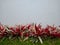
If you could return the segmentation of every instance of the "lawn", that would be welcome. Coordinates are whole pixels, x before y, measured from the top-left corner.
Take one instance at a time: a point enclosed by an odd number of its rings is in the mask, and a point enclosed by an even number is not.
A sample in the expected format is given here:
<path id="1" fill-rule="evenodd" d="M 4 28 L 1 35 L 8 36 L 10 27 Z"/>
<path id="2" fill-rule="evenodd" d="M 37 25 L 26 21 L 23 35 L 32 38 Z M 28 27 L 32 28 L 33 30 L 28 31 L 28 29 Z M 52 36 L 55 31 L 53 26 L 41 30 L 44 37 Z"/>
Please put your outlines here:
<path id="1" fill-rule="evenodd" d="M 1 39 L 0 40 L 0 45 L 56 45 L 60 45 L 60 38 L 46 38 L 41 40 L 43 40 L 43 44 L 41 44 L 38 40 L 38 42 L 31 41 L 31 39 L 33 40 L 37 40 L 33 38 L 30 38 L 28 40 L 24 41 L 20 40 L 22 39 L 15 37 L 17 38 L 10 39 L 6 37 L 5 37 Z"/>

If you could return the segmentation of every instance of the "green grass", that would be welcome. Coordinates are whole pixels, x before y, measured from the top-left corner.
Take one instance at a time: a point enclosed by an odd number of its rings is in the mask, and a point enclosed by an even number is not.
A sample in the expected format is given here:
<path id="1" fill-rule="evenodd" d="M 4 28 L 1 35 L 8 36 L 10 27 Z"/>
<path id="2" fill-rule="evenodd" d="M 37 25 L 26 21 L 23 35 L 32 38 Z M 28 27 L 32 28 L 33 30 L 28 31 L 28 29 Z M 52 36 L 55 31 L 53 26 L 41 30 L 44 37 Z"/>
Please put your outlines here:
<path id="1" fill-rule="evenodd" d="M 21 41 L 19 38 L 11 39 L 5 37 L 1 39 L 0 40 L 0 45 L 60 45 L 60 38 L 55 38 L 51 39 L 49 38 L 43 39 L 43 42 L 45 43 L 41 44 L 38 40 L 38 42 L 34 42 L 30 41 L 31 39 L 30 37 L 29 39 L 25 41 Z M 32 39 L 33 39 L 33 38 L 32 37 Z"/>

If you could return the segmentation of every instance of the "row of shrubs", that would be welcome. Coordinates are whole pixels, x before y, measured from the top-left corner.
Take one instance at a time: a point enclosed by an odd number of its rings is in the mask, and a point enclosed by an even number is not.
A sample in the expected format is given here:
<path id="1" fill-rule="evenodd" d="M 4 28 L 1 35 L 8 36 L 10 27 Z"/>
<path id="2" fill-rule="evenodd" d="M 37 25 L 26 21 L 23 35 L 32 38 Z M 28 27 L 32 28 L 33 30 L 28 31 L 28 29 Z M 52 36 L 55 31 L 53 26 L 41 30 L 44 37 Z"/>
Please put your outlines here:
<path id="1" fill-rule="evenodd" d="M 52 25 L 54 26 L 47 25 L 46 27 L 42 27 L 42 25 L 40 24 L 36 24 L 32 23 L 32 24 L 23 25 L 19 25 L 11 26 L 0 24 L 0 38 L 4 37 L 5 36 L 12 36 L 10 35 L 14 36 L 18 36 L 22 38 L 24 37 L 28 37 L 35 36 L 35 37 L 42 36 L 46 35 L 46 36 L 59 37 L 60 37 L 60 26 L 56 26 Z"/>

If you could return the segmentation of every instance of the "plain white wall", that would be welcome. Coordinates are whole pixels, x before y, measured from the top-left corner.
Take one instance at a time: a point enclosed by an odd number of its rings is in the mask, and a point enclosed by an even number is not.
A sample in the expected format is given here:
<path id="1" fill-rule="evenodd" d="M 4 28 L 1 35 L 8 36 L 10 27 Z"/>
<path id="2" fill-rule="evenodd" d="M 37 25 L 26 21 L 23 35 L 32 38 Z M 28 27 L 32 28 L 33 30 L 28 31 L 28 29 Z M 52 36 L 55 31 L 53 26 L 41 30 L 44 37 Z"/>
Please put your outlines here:
<path id="1" fill-rule="evenodd" d="M 8 25 L 19 24 L 25 24 L 34 22 L 35 23 L 42 23 L 43 25 L 47 24 L 51 24 L 60 25 L 60 0 L 0 0 L 0 22 L 4 24 L 10 24 Z"/>

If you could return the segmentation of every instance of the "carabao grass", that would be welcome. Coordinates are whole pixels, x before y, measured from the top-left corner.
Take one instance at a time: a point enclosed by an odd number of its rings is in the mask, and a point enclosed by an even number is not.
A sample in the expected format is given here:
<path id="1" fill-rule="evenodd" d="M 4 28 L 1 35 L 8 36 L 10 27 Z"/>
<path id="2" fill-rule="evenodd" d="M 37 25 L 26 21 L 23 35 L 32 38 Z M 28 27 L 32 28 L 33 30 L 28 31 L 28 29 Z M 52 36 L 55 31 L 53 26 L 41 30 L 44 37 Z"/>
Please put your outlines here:
<path id="1" fill-rule="evenodd" d="M 28 40 L 25 41 L 22 41 L 20 38 L 15 38 L 15 39 L 14 38 L 13 39 L 9 39 L 9 38 L 5 37 L 1 39 L 0 39 L 0 45 L 60 45 L 60 38 L 53 38 L 51 39 L 51 38 L 42 39 L 43 40 L 43 44 L 40 43 L 39 41 L 38 42 L 31 41 L 31 39 L 33 39 L 34 40 L 33 38 L 30 38 Z M 35 39 L 35 40 L 37 40 Z"/>

